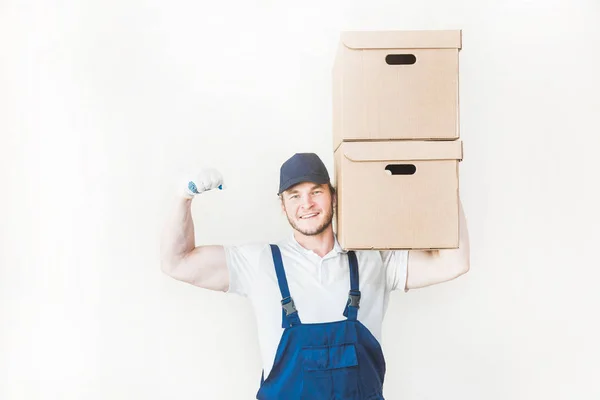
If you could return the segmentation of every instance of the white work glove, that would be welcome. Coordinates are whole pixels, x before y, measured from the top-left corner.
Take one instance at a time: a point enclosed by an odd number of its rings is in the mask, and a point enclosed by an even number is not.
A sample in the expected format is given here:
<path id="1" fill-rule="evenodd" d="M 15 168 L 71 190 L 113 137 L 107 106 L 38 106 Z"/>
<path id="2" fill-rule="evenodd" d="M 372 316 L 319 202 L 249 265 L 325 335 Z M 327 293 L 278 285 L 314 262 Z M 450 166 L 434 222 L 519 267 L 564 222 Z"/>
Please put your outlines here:
<path id="1" fill-rule="evenodd" d="M 185 182 L 186 186 L 184 192 L 184 196 L 189 199 L 193 198 L 197 195 L 209 190 L 218 189 L 222 190 L 224 187 L 223 178 L 220 172 L 212 168 L 203 169 Z"/>

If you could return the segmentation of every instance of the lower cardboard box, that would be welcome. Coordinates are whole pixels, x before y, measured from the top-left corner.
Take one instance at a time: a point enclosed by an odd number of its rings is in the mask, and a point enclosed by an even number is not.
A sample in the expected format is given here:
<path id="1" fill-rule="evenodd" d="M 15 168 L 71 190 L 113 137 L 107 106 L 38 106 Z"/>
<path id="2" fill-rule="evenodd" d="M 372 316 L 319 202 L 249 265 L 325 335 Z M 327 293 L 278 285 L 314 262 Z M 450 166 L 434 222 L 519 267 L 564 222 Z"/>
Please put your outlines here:
<path id="1" fill-rule="evenodd" d="M 336 233 L 339 242 L 343 249 L 443 249 L 458 248 L 459 238 L 459 164 L 463 156 L 462 140 L 449 141 L 393 141 L 371 142 L 343 142 L 334 153 L 334 168 L 337 193 Z"/>

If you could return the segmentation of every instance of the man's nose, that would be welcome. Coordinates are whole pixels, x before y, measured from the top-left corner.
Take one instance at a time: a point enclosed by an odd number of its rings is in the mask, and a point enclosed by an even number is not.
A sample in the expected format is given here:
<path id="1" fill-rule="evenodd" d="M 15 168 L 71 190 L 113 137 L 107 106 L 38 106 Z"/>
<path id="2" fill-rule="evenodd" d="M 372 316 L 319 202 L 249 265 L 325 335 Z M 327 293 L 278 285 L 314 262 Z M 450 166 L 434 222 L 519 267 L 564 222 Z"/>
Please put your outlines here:
<path id="1" fill-rule="evenodd" d="M 306 196 L 302 196 L 302 207 L 306 209 L 307 208 L 311 208 L 314 204 L 314 202 L 311 196 L 309 195 L 304 195 Z"/>

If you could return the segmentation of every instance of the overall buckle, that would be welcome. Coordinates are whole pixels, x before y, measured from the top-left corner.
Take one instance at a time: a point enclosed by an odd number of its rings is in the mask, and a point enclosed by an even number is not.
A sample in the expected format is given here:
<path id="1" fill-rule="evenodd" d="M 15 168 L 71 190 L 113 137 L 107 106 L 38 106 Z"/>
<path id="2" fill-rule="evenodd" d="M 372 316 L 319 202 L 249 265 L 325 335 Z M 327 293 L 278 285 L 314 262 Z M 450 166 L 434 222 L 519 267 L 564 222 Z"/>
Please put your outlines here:
<path id="1" fill-rule="evenodd" d="M 282 307 L 286 314 L 286 316 L 288 316 L 293 313 L 297 312 L 294 301 L 291 297 L 288 297 L 281 300 Z"/>
<path id="2" fill-rule="evenodd" d="M 359 308 L 360 301 L 361 295 L 360 291 L 351 291 L 349 292 L 348 301 L 348 305 L 351 306 Z"/>

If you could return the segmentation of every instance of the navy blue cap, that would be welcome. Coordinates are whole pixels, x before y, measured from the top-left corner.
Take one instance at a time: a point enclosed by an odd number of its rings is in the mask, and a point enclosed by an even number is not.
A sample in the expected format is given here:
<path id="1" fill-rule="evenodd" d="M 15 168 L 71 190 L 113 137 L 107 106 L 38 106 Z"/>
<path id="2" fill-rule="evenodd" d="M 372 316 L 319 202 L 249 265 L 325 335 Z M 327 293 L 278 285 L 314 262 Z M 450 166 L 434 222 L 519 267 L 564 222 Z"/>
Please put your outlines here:
<path id="1" fill-rule="evenodd" d="M 278 194 L 279 195 L 291 187 L 299 183 L 306 182 L 311 182 L 319 184 L 325 184 L 330 182 L 330 178 L 327 170 L 321 159 L 315 153 L 297 153 L 280 166 L 280 182 Z"/>

